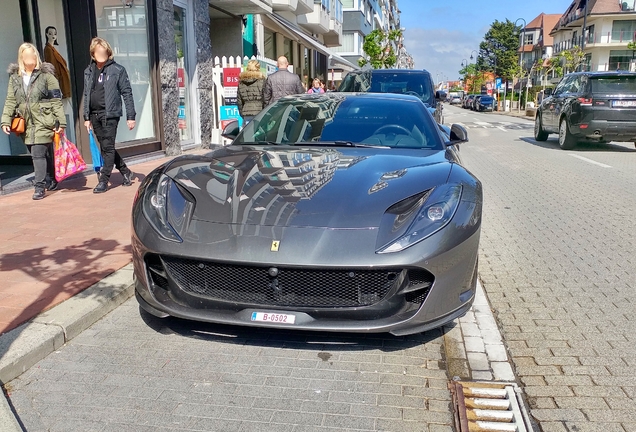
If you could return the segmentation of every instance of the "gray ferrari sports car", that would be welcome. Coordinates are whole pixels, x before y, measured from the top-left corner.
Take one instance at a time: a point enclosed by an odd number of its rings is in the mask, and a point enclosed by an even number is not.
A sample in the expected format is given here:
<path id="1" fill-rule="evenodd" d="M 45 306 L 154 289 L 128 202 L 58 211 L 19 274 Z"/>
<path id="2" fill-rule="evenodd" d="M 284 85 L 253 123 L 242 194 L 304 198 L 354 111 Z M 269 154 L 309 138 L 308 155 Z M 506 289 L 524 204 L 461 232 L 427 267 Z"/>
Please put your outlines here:
<path id="1" fill-rule="evenodd" d="M 475 293 L 482 206 L 482 184 L 460 164 L 458 145 L 467 141 L 467 133 L 460 125 L 452 125 L 450 135 L 443 133 L 419 97 L 364 93 L 330 93 L 285 97 L 266 108 L 240 131 L 236 122 L 227 124 L 222 134 L 233 143 L 203 155 L 185 155 L 171 160 L 150 173 L 140 187 L 133 206 L 132 244 L 137 299 L 144 310 L 158 317 L 172 316 L 215 323 L 341 332 L 388 332 L 398 335 L 420 332 L 440 326 L 464 314 L 471 306 Z"/>

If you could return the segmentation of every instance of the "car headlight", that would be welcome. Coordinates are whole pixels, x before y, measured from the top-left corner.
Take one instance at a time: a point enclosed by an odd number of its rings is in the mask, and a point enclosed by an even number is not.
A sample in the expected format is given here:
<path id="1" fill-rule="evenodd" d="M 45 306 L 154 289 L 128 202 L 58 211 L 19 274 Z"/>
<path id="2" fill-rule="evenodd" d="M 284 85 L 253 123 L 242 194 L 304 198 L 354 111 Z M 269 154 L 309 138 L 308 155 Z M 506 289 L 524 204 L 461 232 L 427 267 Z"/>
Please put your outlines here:
<path id="1" fill-rule="evenodd" d="M 194 198 L 189 193 L 178 186 L 176 182 L 164 174 L 156 173 L 153 178 L 148 184 L 144 192 L 143 203 L 143 212 L 145 217 L 153 227 L 164 239 L 176 242 L 181 242 L 183 241 L 179 233 L 183 233 L 186 229 L 194 208 Z"/>
<path id="2" fill-rule="evenodd" d="M 435 188 L 424 199 L 414 200 L 410 198 L 392 207 L 398 209 L 397 211 L 388 211 L 394 218 L 393 227 L 398 227 L 405 220 L 411 219 L 412 221 L 408 229 L 398 239 L 379 249 L 376 253 L 392 253 L 401 251 L 431 236 L 446 226 L 452 219 L 460 203 L 462 192 L 462 185 L 443 185 Z M 401 205 L 408 200 L 413 201 L 413 205 Z M 413 219 L 412 214 L 416 211 L 418 212 Z"/>

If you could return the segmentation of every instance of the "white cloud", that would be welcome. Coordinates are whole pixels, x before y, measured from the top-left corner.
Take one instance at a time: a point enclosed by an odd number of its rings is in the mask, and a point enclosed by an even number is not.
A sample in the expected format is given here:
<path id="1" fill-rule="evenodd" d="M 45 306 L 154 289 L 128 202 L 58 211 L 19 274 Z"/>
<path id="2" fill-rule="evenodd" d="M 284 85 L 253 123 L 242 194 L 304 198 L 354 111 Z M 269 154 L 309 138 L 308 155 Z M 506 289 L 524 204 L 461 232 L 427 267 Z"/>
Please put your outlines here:
<path id="1" fill-rule="evenodd" d="M 463 58 L 469 60 L 472 50 L 478 51 L 483 35 L 479 36 L 473 33 L 464 32 L 460 30 L 407 28 L 405 32 L 405 46 L 407 50 L 414 58 L 415 68 L 428 70 L 436 80 L 436 73 L 444 74 L 450 80 L 458 80 Z"/>

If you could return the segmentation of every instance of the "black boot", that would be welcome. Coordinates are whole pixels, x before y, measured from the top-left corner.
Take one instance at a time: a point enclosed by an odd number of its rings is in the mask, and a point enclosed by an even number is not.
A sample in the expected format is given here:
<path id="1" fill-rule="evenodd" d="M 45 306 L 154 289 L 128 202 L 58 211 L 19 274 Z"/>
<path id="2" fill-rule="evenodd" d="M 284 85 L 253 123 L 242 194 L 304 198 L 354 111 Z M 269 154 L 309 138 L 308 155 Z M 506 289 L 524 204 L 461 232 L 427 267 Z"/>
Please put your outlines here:
<path id="1" fill-rule="evenodd" d="M 33 200 L 40 200 L 44 198 L 45 196 L 45 189 L 40 187 L 36 187 L 34 193 L 32 197 Z"/>
<path id="2" fill-rule="evenodd" d="M 123 174 L 123 179 L 122 186 L 131 186 L 132 184 L 133 172 L 131 171 L 127 172 L 129 173 Z"/>
<path id="3" fill-rule="evenodd" d="M 47 179 L 46 185 L 46 189 L 50 191 L 54 191 L 57 190 L 59 182 L 54 179 Z"/>
<path id="4" fill-rule="evenodd" d="M 108 189 L 108 182 L 100 181 L 97 186 L 93 189 L 93 193 L 103 193 L 107 191 Z"/>

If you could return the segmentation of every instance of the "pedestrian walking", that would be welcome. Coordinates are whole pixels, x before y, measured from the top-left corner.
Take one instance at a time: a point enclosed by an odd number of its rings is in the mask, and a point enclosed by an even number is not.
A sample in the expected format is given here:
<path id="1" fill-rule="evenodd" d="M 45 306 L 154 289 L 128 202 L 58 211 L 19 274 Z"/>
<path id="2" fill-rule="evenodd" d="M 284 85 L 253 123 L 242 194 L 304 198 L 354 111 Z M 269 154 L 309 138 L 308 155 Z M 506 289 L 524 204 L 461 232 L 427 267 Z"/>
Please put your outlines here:
<path id="1" fill-rule="evenodd" d="M 277 64 L 278 70 L 267 78 L 264 90 L 264 102 L 265 106 L 269 105 L 284 96 L 304 93 L 305 91 L 300 79 L 297 75 L 288 71 L 288 59 L 284 56 L 278 57 Z"/>
<path id="2" fill-rule="evenodd" d="M 314 78 L 312 82 L 312 87 L 306 92 L 309 94 L 314 94 L 325 93 L 325 91 L 319 78 Z"/>
<path id="3" fill-rule="evenodd" d="M 246 70 L 240 74 L 237 101 L 239 112 L 245 124 L 249 123 L 264 107 L 263 94 L 265 78 L 260 69 L 260 63 L 256 60 L 250 60 L 247 65 Z"/>
<path id="4" fill-rule="evenodd" d="M 15 117 L 20 117 L 24 119 L 24 130 L 16 131 L 25 143 L 33 159 L 34 173 L 35 178 L 34 183 L 35 190 L 32 198 L 37 201 L 45 197 L 45 190 L 55 190 L 58 186 L 55 176 L 53 138 L 55 133 L 62 133 L 66 125 L 66 118 L 63 110 L 62 95 L 58 81 L 55 76 L 55 67 L 49 63 L 43 63 L 35 46 L 29 43 L 24 43 L 19 47 L 17 64 L 10 64 L 8 71 L 10 75 L 7 96 L 1 118 L 2 129 L 5 134 L 10 134 Z"/>
<path id="5" fill-rule="evenodd" d="M 92 130 L 100 145 L 103 161 L 103 165 L 98 175 L 98 185 L 93 189 L 93 193 L 103 193 L 108 190 L 110 177 L 114 166 L 120 171 L 123 177 L 122 186 L 131 186 L 133 173 L 127 166 L 115 148 L 116 135 L 119 122 L 123 114 L 122 103 L 122 97 L 124 102 L 128 129 L 132 130 L 136 124 L 135 120 L 136 115 L 131 85 L 125 68 L 114 60 L 113 50 L 108 42 L 104 39 L 97 37 L 91 41 L 90 48 L 91 62 L 84 72 L 84 101 L 83 114 L 87 131 Z"/>

